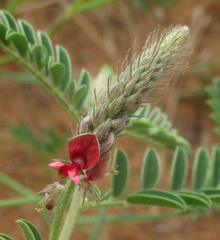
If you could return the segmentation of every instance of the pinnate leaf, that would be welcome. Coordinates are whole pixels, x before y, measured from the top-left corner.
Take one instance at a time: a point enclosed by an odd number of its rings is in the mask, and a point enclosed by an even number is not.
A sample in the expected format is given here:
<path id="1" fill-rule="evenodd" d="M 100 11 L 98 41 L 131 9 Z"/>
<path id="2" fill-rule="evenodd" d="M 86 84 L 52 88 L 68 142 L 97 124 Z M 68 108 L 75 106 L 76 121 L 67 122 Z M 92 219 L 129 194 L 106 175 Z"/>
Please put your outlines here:
<path id="1" fill-rule="evenodd" d="M 119 197 L 123 192 L 127 184 L 129 176 L 129 167 L 128 158 L 124 151 L 123 151 L 120 149 L 116 149 L 114 156 L 113 165 L 113 167 L 119 172 L 116 174 L 112 175 L 111 181 L 112 195 L 115 197 Z"/>
<path id="2" fill-rule="evenodd" d="M 23 232 L 26 239 L 27 240 L 42 240 L 42 238 L 39 232 L 34 225 L 26 220 L 22 219 L 20 220 L 17 221 L 17 222 L 20 226 L 21 227 Z"/>
<path id="3" fill-rule="evenodd" d="M 133 194 L 127 197 L 127 202 L 131 204 L 153 205 L 156 206 L 164 206 L 174 208 L 181 209 L 185 211 L 186 210 L 186 206 L 184 201 L 178 196 L 176 194 L 161 190 L 153 189 L 147 189 L 134 194 Z"/>
<path id="4" fill-rule="evenodd" d="M 160 162 L 159 158 L 155 149 L 151 148 L 149 148 L 146 153 L 144 159 L 142 167 L 141 176 L 141 188 L 143 189 L 150 188 L 154 188 L 157 183 L 159 179 L 160 169 Z"/>
<path id="5" fill-rule="evenodd" d="M 171 173 L 170 188 L 171 191 L 176 190 L 180 190 L 183 186 L 185 182 L 187 170 L 187 158 L 184 150 L 180 148 L 177 148 L 174 155 L 172 165 Z"/>

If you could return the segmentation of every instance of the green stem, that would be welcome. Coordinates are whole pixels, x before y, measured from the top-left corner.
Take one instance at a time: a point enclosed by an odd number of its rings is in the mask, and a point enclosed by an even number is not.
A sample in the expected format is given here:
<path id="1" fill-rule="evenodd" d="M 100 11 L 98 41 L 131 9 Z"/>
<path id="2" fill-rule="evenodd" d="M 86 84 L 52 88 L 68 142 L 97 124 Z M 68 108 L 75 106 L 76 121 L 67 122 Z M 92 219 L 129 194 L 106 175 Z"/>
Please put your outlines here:
<path id="1" fill-rule="evenodd" d="M 56 215 L 54 219 L 52 227 L 50 236 L 50 240 L 57 240 L 58 238 L 59 233 L 62 222 L 63 217 L 68 203 L 73 189 L 75 185 L 73 181 L 70 178 L 67 182 L 65 187 L 61 196 L 61 198 L 59 201 L 58 207 L 56 211 Z"/>
<path id="2" fill-rule="evenodd" d="M 106 207 L 121 206 L 125 207 L 129 205 L 125 200 L 118 201 L 114 201 L 111 200 L 107 201 L 99 202 L 97 205 L 97 202 L 89 202 L 82 206 L 81 209 L 82 210 L 86 210 L 99 207 Z"/>
<path id="3" fill-rule="evenodd" d="M 109 223 L 107 224 L 114 223 L 135 222 L 148 222 L 159 221 L 165 219 L 167 219 L 180 216 L 187 213 L 188 212 L 184 212 L 176 211 L 174 212 L 169 213 L 151 214 L 130 214 L 107 216 L 103 219 L 103 223 Z M 92 224 L 96 221 L 97 217 L 95 216 L 80 216 L 77 220 L 76 224 L 83 225 L 88 224 Z"/>
<path id="4" fill-rule="evenodd" d="M 96 240 L 97 238 L 97 237 L 99 230 L 105 219 L 108 208 L 106 207 L 102 207 L 99 212 L 99 213 L 97 217 L 95 221 L 94 219 L 94 225 L 89 237 L 89 240 Z"/>
<path id="5" fill-rule="evenodd" d="M 12 189 L 18 193 L 19 193 L 25 197 L 36 196 L 36 193 L 22 185 L 16 181 L 12 179 L 12 178 L 1 172 L 0 173 L 0 182 L 1 182 L 8 187 Z M 10 201 L 9 199 L 8 201 Z"/>
<path id="6" fill-rule="evenodd" d="M 32 197 L 16 198 L 12 199 L 0 200 L 0 208 L 3 207 L 8 207 L 20 205 L 29 204 L 37 203 L 42 200 L 42 197 L 36 196 L 37 197 Z"/>
<path id="7" fill-rule="evenodd" d="M 68 212 L 66 216 L 64 224 L 60 235 L 59 240 L 69 240 L 70 238 L 75 225 L 76 219 L 80 209 L 81 203 L 82 205 L 83 190 L 78 188 L 80 187 L 78 186 L 76 186 L 74 190 L 73 200 L 72 198 L 71 203 L 71 204 Z"/>
<path id="8" fill-rule="evenodd" d="M 79 118 L 77 114 L 73 109 L 71 105 L 67 102 L 58 90 L 54 88 L 48 83 L 47 79 L 41 76 L 39 72 L 32 68 L 32 67 L 29 63 L 25 62 L 23 58 L 21 58 L 18 56 L 8 48 L 1 44 L 0 45 L 0 46 L 7 54 L 11 56 L 19 62 L 29 71 L 53 94 L 62 104 L 67 110 L 78 124 L 79 120 Z"/>
<path id="9" fill-rule="evenodd" d="M 91 0 L 87 2 L 83 3 L 85 1 L 83 0 L 79 0 L 75 2 L 74 2 L 72 6 L 65 12 L 61 18 L 57 20 L 57 21 L 52 27 L 49 31 L 48 34 L 50 37 L 54 35 L 63 25 L 64 24 L 76 13 L 77 13 L 90 10 L 90 9 L 98 7 L 102 5 L 116 1 L 118 0 Z"/>

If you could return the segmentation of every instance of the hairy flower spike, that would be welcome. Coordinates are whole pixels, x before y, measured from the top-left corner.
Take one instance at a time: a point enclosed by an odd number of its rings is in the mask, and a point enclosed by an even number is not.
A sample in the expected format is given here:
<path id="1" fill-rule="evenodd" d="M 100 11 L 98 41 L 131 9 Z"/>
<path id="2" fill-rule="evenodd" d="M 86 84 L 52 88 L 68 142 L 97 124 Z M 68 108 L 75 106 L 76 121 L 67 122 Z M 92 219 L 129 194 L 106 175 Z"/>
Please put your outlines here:
<path id="1" fill-rule="evenodd" d="M 88 192 L 93 192 L 92 185 L 88 182 L 102 178 L 106 174 L 111 172 L 111 158 L 110 151 L 114 146 L 114 138 L 120 134 L 129 123 L 130 119 L 139 108 L 152 101 L 152 98 L 148 99 L 150 92 L 154 89 L 161 87 L 165 88 L 167 85 L 165 82 L 158 84 L 158 82 L 164 80 L 176 70 L 180 66 L 172 61 L 186 54 L 184 45 L 188 38 L 189 30 L 187 26 L 175 26 L 166 30 L 159 36 L 158 32 L 154 32 L 147 40 L 141 52 L 138 57 L 132 56 L 130 64 L 128 60 L 129 56 L 127 54 L 124 64 L 126 67 L 125 71 L 121 66 L 121 72 L 117 74 L 117 79 L 115 80 L 111 77 L 108 79 L 106 88 L 100 96 L 95 90 L 95 102 L 93 106 L 88 112 L 87 116 L 81 120 L 77 128 L 76 137 L 71 140 L 69 145 L 70 159 L 72 163 L 59 162 L 51 163 L 51 167 L 57 168 L 59 174 L 63 176 L 69 176 L 74 182 L 82 187 Z M 79 175 L 83 176 L 80 179 Z"/>

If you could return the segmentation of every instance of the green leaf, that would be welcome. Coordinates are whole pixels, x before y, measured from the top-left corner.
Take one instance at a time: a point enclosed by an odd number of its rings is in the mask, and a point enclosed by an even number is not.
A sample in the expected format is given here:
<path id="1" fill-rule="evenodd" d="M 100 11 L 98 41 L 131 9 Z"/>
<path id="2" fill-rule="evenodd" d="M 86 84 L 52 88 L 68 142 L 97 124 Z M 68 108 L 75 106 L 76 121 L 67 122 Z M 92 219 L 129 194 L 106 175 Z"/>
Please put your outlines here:
<path id="1" fill-rule="evenodd" d="M 33 46 L 35 43 L 36 45 L 36 39 L 33 27 L 25 21 L 23 20 L 18 20 L 18 23 L 20 27 L 22 32 L 26 37 L 29 43 Z"/>
<path id="2" fill-rule="evenodd" d="M 18 32 L 18 27 L 16 22 L 13 16 L 7 11 L 1 11 L 0 13 L 1 17 L 6 24 L 8 28 L 12 29 L 13 31 Z"/>
<path id="3" fill-rule="evenodd" d="M 14 240 L 14 239 L 7 235 L 3 234 L 0 233 L 0 240 Z"/>
<path id="4" fill-rule="evenodd" d="M 205 186 L 208 174 L 208 170 L 209 162 L 208 154 L 207 150 L 203 148 L 199 148 L 196 153 L 193 166 L 192 177 L 192 189 L 194 190 L 198 190 L 204 187 Z"/>
<path id="5" fill-rule="evenodd" d="M 149 117 L 148 117 L 151 122 L 156 123 L 157 120 L 159 119 L 161 111 L 159 107 L 155 107 L 150 114 Z"/>
<path id="6" fill-rule="evenodd" d="M 57 61 L 63 64 L 65 68 L 65 74 L 62 80 L 60 88 L 63 92 L 67 89 L 71 76 L 71 61 L 69 56 L 65 48 L 61 46 L 57 45 L 56 47 Z"/>
<path id="7" fill-rule="evenodd" d="M 213 188 L 217 188 L 220 184 L 220 150 L 219 146 L 215 146 L 214 148 L 213 146 L 212 157 L 212 172 L 211 177 L 212 177 L 211 181 L 211 185 Z"/>
<path id="8" fill-rule="evenodd" d="M 186 177 L 187 171 L 187 158 L 184 150 L 180 148 L 177 148 L 174 155 L 172 163 L 171 176 L 170 185 L 170 189 L 171 191 L 176 190 L 180 190 L 184 185 Z"/>
<path id="9" fill-rule="evenodd" d="M 75 93 L 73 99 L 74 107 L 74 109 L 77 104 L 79 100 L 80 101 L 82 97 L 83 97 L 86 90 L 86 86 L 84 85 L 83 85 L 79 87 Z"/>
<path id="10" fill-rule="evenodd" d="M 74 97 L 76 86 L 76 81 L 74 80 L 73 79 L 70 83 L 68 90 L 69 102 L 72 103 L 73 103 Z"/>
<path id="11" fill-rule="evenodd" d="M 40 42 L 47 50 L 48 56 L 51 57 L 51 63 L 54 63 L 54 52 L 53 48 L 52 43 L 49 36 L 46 33 L 39 31 L 37 33 L 38 38 Z"/>
<path id="12" fill-rule="evenodd" d="M 25 57 L 27 55 L 28 49 L 28 42 L 26 38 L 23 34 L 15 32 L 14 32 L 7 34 L 7 39 L 9 39 L 13 44 L 19 53 L 21 57 Z"/>
<path id="13" fill-rule="evenodd" d="M 213 203 L 220 203 L 220 189 L 206 189 L 204 190 L 199 191 L 203 193 L 208 197 L 209 198 L 210 198 Z"/>
<path id="14" fill-rule="evenodd" d="M 10 41 L 6 39 L 7 28 L 1 23 L 0 24 L 0 40 L 5 46 L 9 46 L 10 42 Z"/>
<path id="15" fill-rule="evenodd" d="M 141 172 L 141 187 L 142 189 L 149 188 L 154 188 L 157 183 L 159 179 L 160 169 L 160 162 L 159 158 L 155 149 L 151 148 L 149 148 L 146 153 L 144 159 Z"/>
<path id="16" fill-rule="evenodd" d="M 41 70 L 48 62 L 48 55 L 47 50 L 44 46 L 37 44 L 33 46 L 32 50 L 32 54 L 37 66 L 38 70 Z"/>
<path id="17" fill-rule="evenodd" d="M 188 154 L 190 153 L 190 143 L 185 139 L 177 134 L 177 131 L 173 128 L 171 128 L 172 124 L 168 121 L 167 120 L 167 116 L 160 112 L 162 111 L 158 108 L 154 108 L 151 112 L 148 117 L 142 117 L 134 118 L 132 119 L 130 124 L 126 127 L 123 133 L 129 136 L 137 138 L 143 141 L 146 141 L 154 144 L 160 146 L 172 149 L 176 149 L 176 147 L 181 147 L 185 149 Z M 135 115 L 139 115 L 139 111 L 136 112 Z"/>
<path id="18" fill-rule="evenodd" d="M 65 68 L 63 64 L 61 63 L 57 63 L 57 62 L 55 63 L 51 65 L 50 64 L 49 71 L 51 75 L 51 79 L 54 86 L 56 87 L 60 85 L 62 81 L 65 74 Z"/>
<path id="19" fill-rule="evenodd" d="M 113 168 L 115 168 L 118 172 L 118 174 L 116 174 L 112 175 L 111 180 L 112 197 L 119 197 L 123 192 L 127 184 L 129 177 L 129 167 L 128 158 L 124 151 L 123 151 L 120 149 L 116 149 L 115 151 L 113 163 Z"/>
<path id="20" fill-rule="evenodd" d="M 186 210 L 186 206 L 185 203 L 180 197 L 173 193 L 167 192 L 162 190 L 152 189 L 147 189 L 131 195 L 127 197 L 127 202 L 131 204 L 153 205 L 156 206 L 164 206 L 174 208 L 181 209 L 185 211 Z"/>
<path id="21" fill-rule="evenodd" d="M 79 86 L 86 86 L 85 92 L 84 93 L 81 97 L 79 101 L 78 99 L 77 105 L 76 103 L 75 107 L 77 110 L 81 109 L 88 95 L 90 89 L 91 81 L 89 74 L 85 69 L 83 69 L 80 76 L 79 82 Z"/>
<path id="22" fill-rule="evenodd" d="M 174 193 L 181 197 L 185 202 L 188 205 L 190 205 L 202 206 L 206 207 L 211 208 L 212 204 L 212 203 L 209 198 L 204 195 L 204 194 L 192 192 L 190 191 L 175 191 Z"/>
<path id="23" fill-rule="evenodd" d="M 39 232 L 34 225 L 26 220 L 22 219 L 17 221 L 16 221 L 20 226 L 21 227 L 23 232 L 26 239 L 27 240 L 42 240 L 42 238 Z"/>

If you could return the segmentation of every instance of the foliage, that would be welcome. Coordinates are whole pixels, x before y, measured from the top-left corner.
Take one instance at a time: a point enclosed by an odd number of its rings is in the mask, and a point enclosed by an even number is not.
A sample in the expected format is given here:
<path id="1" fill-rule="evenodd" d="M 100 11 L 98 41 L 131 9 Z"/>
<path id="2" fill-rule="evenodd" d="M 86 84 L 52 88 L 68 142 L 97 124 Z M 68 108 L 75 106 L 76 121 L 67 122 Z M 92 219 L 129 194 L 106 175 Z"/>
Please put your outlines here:
<path id="1" fill-rule="evenodd" d="M 136 112 L 137 117 L 131 117 L 129 125 L 123 130 L 123 134 L 167 148 L 175 150 L 170 175 L 169 190 L 160 189 L 156 188 L 161 176 L 161 163 L 158 152 L 153 148 L 148 148 L 145 154 L 140 172 L 140 190 L 133 193 L 126 191 L 130 173 L 128 155 L 121 149 L 116 149 L 113 159 L 113 168 L 110 189 L 103 193 L 97 186 L 88 184 L 86 191 L 92 195 L 93 199 L 89 195 L 83 196 L 83 191 L 70 180 L 66 184 L 59 199 L 61 204 L 56 205 L 56 215 L 53 222 L 50 240 L 67 240 L 72 230 L 68 225 L 81 224 L 94 224 L 89 240 L 95 239 L 103 222 L 135 221 L 142 221 L 158 219 L 190 213 L 193 219 L 197 218 L 199 214 L 207 213 L 220 202 L 220 146 L 214 146 L 210 157 L 206 148 L 198 148 L 194 159 L 191 180 L 191 186 L 184 187 L 188 169 L 188 156 L 190 152 L 190 143 L 178 134 L 176 129 L 172 128 L 172 123 L 167 120 L 166 114 L 162 113 L 160 108 L 156 107 L 150 112 L 148 105 Z M 53 46 L 50 38 L 73 14 L 115 1 L 95 0 L 91 1 L 77 0 L 72 5 L 70 9 L 57 21 L 48 34 L 40 31 L 36 33 L 31 25 L 23 20 L 16 21 L 10 12 L 2 10 L 0 12 L 0 48 L 13 59 L 23 65 L 34 77 L 30 82 L 35 82 L 35 78 L 44 85 L 60 102 L 78 123 L 79 119 L 79 113 L 85 114 L 92 105 L 97 103 L 97 96 L 100 96 L 98 87 L 93 98 L 93 87 L 99 84 L 97 78 L 92 84 L 92 78 L 87 70 L 83 69 L 78 79 L 72 77 L 72 73 L 70 56 L 65 48 L 59 45 Z M 35 135 L 33 131 L 22 125 L 17 126 L 10 126 L 9 129 L 15 141 L 32 150 L 42 159 L 47 159 L 51 153 L 55 153 L 66 144 L 67 134 L 59 137 L 53 129 L 47 129 L 43 138 Z M 6 207 L 24 204 L 35 204 L 43 199 L 32 191 L 0 171 L 0 181 L 23 197 L 0 200 L 0 207 Z M 177 211 L 168 215 L 153 216 L 146 214 L 141 214 L 106 216 L 109 207 L 114 206 L 128 207 L 135 205 L 149 205 L 167 207 L 177 209 Z M 220 136 L 219 94 L 220 88 L 220 81 L 218 77 L 214 81 L 214 87 L 208 86 L 206 90 L 212 98 L 207 103 L 214 110 L 211 116 L 218 126 L 216 133 Z M 26 220 L 17 220 L 27 240 L 42 240 L 40 233 L 35 226 Z M 100 207 L 99 216 L 81 216 L 75 219 L 80 211 Z M 110 84 L 117 80 L 117 76 L 113 74 L 111 80 L 108 80 L 109 68 L 104 74 L 105 81 Z M 151 61 L 147 62 L 150 66 L 158 56 L 157 44 L 153 52 Z M 8 9 L 13 12 L 19 0 L 8 5 Z M 0 240 L 14 240 L 9 236 L 0 233 Z M 132 63 L 129 72 L 123 74 L 130 77 L 138 68 L 133 71 Z M 114 145 L 104 142 L 104 149 L 111 149 Z M 156 1 L 157 5 L 168 4 L 173 1 Z M 49 198 L 46 190 L 45 195 L 44 204 Z M 95 117 L 95 107 L 89 113 Z M 155 75 L 160 74 L 161 64 L 157 70 Z M 129 80 L 122 89 L 129 88 Z M 117 94 L 118 88 L 109 89 Z M 65 215 L 65 219 L 61 231 L 62 220 Z M 136 2 L 143 7 L 143 1 Z M 65 214 L 66 207 L 69 206 L 69 211 Z M 138 64 L 139 65 L 142 54 L 141 52 Z M 114 128 L 111 124 L 109 132 Z M 12 73 L 8 78 L 14 78 Z M 30 76 L 25 74 L 21 78 Z M 84 205 L 80 203 L 83 198 Z M 141 83 L 135 80 L 137 85 Z M 168 59 L 167 56 L 161 59 Z M 117 103 L 113 107 L 117 106 Z"/>

